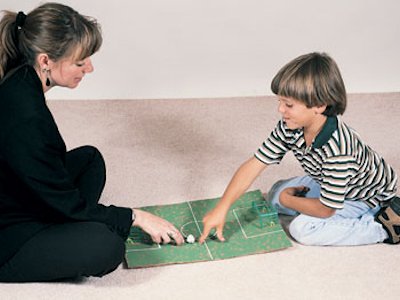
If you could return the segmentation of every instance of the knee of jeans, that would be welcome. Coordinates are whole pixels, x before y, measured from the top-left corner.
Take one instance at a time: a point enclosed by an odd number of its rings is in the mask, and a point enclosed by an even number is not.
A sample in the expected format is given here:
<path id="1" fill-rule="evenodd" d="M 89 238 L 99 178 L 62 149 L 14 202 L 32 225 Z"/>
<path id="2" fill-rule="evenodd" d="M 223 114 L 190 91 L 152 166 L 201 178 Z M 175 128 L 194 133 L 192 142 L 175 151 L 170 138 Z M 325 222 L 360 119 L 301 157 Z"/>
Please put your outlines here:
<path id="1" fill-rule="evenodd" d="M 318 226 L 310 222 L 308 222 L 302 219 L 302 215 L 298 216 L 290 223 L 289 227 L 289 231 L 291 235 L 295 240 L 301 244 L 306 245 L 314 245 L 318 244 L 317 239 L 316 241 L 317 235 Z"/>
<path id="2" fill-rule="evenodd" d="M 273 203 L 275 205 L 280 205 L 279 197 L 282 191 L 282 186 L 285 181 L 286 180 L 281 180 L 279 181 L 278 181 L 272 186 L 267 195 L 267 199 Z"/>

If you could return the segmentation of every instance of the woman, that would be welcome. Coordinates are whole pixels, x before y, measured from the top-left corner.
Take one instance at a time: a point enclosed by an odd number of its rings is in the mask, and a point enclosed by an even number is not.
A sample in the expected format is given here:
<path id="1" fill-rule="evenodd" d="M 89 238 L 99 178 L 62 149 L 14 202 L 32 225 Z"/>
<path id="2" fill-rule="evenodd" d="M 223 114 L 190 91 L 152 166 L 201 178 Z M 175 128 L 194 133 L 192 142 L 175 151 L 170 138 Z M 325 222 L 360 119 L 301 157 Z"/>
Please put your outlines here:
<path id="1" fill-rule="evenodd" d="M 87 276 L 101 276 L 114 270 L 123 259 L 125 242 L 132 224 L 141 228 L 150 235 L 156 243 L 169 243 L 173 238 L 178 245 L 183 243 L 183 237 L 172 224 L 156 216 L 140 210 L 99 204 L 99 199 L 105 183 L 105 165 L 101 153 L 93 146 L 84 146 L 67 152 L 65 145 L 52 116 L 46 105 L 44 93 L 55 86 L 75 88 L 86 74 L 94 70 L 89 57 L 100 49 L 102 39 L 99 27 L 95 20 L 81 15 L 70 7 L 55 3 L 45 3 L 28 14 L 4 11 L 0 24 L 0 282 L 50 281 Z"/>

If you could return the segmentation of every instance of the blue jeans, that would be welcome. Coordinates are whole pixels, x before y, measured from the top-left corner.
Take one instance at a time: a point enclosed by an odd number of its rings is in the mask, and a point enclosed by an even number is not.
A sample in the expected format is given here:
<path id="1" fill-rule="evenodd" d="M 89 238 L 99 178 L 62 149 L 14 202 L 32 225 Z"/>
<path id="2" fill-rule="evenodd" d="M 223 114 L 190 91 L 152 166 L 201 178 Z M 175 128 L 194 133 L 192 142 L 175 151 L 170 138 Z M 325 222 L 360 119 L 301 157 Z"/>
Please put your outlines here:
<path id="1" fill-rule="evenodd" d="M 320 198 L 320 185 L 309 176 L 302 177 L 295 177 L 275 183 L 268 194 L 267 199 L 272 201 L 279 213 L 294 216 L 296 216 L 289 226 L 289 231 L 293 238 L 303 245 L 316 245 L 323 246 L 330 245 L 337 246 L 358 245 L 373 244 L 381 242 L 387 238 L 388 236 L 382 225 L 374 220 L 375 214 L 379 211 L 380 207 L 371 208 L 362 201 L 345 201 L 343 209 L 337 209 L 334 215 L 328 218 L 319 218 L 306 215 L 287 208 L 281 205 L 279 201 L 279 196 L 283 189 L 288 187 L 303 186 L 308 186 L 310 190 L 305 197 L 312 198 Z"/>

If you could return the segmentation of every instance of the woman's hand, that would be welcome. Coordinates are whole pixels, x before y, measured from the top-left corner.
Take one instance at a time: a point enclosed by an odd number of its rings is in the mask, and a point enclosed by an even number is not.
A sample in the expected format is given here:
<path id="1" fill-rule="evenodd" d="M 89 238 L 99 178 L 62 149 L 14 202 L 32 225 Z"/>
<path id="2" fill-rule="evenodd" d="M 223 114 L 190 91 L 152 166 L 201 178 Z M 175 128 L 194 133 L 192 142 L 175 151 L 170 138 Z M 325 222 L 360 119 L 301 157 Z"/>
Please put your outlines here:
<path id="1" fill-rule="evenodd" d="M 166 220 L 148 212 L 134 208 L 135 218 L 133 225 L 139 227 L 144 231 L 149 234 L 154 242 L 159 244 L 162 243 L 167 244 L 174 240 L 178 246 L 184 243 L 184 239 L 182 235 L 176 227 L 172 224 Z"/>

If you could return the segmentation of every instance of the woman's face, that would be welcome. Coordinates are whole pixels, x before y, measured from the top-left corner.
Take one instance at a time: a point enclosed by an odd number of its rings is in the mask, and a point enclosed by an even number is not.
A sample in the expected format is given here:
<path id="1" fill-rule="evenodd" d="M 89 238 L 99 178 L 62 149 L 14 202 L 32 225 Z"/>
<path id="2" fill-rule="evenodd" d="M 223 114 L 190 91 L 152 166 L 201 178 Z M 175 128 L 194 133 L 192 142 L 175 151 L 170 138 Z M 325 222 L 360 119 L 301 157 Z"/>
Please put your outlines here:
<path id="1" fill-rule="evenodd" d="M 77 87 L 85 75 L 87 73 L 91 73 L 94 69 L 90 57 L 84 58 L 86 59 L 76 61 L 72 56 L 68 58 L 64 58 L 56 62 L 49 61 L 49 75 L 50 81 L 52 86 L 60 86 L 64 87 L 73 88 Z"/>

